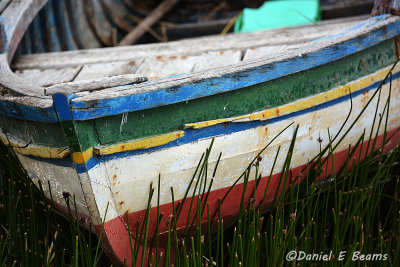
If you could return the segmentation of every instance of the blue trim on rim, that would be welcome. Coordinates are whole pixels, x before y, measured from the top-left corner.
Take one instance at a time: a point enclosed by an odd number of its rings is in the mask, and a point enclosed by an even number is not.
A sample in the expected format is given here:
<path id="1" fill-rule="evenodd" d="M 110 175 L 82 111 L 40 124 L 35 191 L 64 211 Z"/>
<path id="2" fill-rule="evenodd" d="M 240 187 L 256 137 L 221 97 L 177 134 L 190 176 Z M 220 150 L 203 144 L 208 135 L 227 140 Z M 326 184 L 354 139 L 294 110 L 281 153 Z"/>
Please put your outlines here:
<path id="1" fill-rule="evenodd" d="M 23 104 L 17 103 L 9 100 L 5 101 L 6 100 L 0 100 L 0 114 L 9 117 L 13 118 L 26 120 L 38 122 L 50 123 L 54 123 L 58 122 L 58 118 L 55 110 L 53 106 L 42 108 L 34 107 Z"/>
<path id="2" fill-rule="evenodd" d="M 54 105 L 60 121 L 72 121 L 72 116 L 69 103 L 71 99 L 75 95 L 71 94 L 67 94 L 57 93 L 52 96 L 53 98 Z"/>
<path id="3" fill-rule="evenodd" d="M 218 78 L 201 80 L 191 84 L 181 85 L 180 87 L 168 88 L 153 91 L 140 94 L 123 96 L 111 99 L 105 99 L 99 100 L 91 106 L 83 102 L 78 102 L 79 97 L 74 96 L 77 99 L 70 102 L 74 120 L 84 120 L 113 115 L 175 103 L 214 94 L 221 93 L 263 82 L 317 66 L 359 51 L 400 34 L 400 20 L 393 23 L 366 35 L 359 39 L 358 38 L 312 53 L 279 62 L 275 62 L 237 73 L 227 74 Z M 40 107 L 34 107 L 7 100 L 0 100 L 0 114 L 9 117 L 33 121 L 49 123 L 54 123 L 58 122 L 58 117 L 53 106 L 44 108 Z M 356 31 L 359 27 L 368 25 L 372 26 L 377 22 L 386 20 L 391 17 L 387 14 L 382 16 L 374 17 L 351 29 Z M 326 57 L 324 53 L 331 53 L 331 57 Z M 347 34 L 352 31 L 349 29 L 343 32 Z M 334 35 L 326 38 L 333 38 L 339 35 Z"/>
<path id="4" fill-rule="evenodd" d="M 74 120 L 85 120 L 125 113 L 140 110 L 181 102 L 203 97 L 235 90 L 272 80 L 329 63 L 360 51 L 396 36 L 400 34 L 400 20 L 386 26 L 353 39 L 324 48 L 318 51 L 302 55 L 298 57 L 271 63 L 256 67 L 246 69 L 233 73 L 225 74 L 219 77 L 203 79 L 180 85 L 147 92 L 108 99 L 101 99 L 93 101 L 84 102 L 80 102 L 78 97 L 71 101 L 71 108 Z M 388 20 L 388 16 L 370 18 L 370 27 L 374 25 L 376 21 Z"/>

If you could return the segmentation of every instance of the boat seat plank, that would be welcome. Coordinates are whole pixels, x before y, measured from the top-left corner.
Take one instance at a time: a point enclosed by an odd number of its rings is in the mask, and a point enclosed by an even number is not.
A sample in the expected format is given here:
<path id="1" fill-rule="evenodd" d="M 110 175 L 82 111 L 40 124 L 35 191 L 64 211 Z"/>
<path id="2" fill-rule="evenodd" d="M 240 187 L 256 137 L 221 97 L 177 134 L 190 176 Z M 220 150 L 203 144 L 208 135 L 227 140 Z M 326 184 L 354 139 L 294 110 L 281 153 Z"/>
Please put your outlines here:
<path id="1" fill-rule="evenodd" d="M 83 80 L 79 81 L 72 82 L 62 83 L 47 87 L 44 90 L 45 95 L 51 95 L 57 93 L 70 93 L 92 91 L 115 87 L 140 83 L 147 81 L 147 77 L 140 76 L 133 74 L 126 74 L 122 75 L 117 75 L 109 77 L 105 77 L 98 79 Z"/>
<path id="2" fill-rule="evenodd" d="M 134 60 L 118 62 L 114 62 L 95 64 L 91 64 L 85 65 L 79 73 L 74 80 L 75 82 L 85 80 L 96 79 L 113 76 L 117 75 L 130 74 L 134 74 L 137 70 L 139 66 L 144 60 L 140 59 L 138 60 Z"/>
<path id="3" fill-rule="evenodd" d="M 102 48 L 38 54 L 25 55 L 16 57 L 12 65 L 12 69 L 52 68 L 119 61 L 136 60 L 142 58 L 162 56 L 176 56 L 187 55 L 185 56 L 199 55 L 205 52 L 237 49 L 244 51 L 250 47 L 261 47 L 259 46 L 305 43 L 316 39 L 343 31 L 343 29 L 355 26 L 368 18 L 364 15 L 356 17 L 323 21 L 311 25 L 286 28 L 239 34 L 229 34 L 222 38 L 218 35 L 214 36 L 202 37 L 170 42 L 119 47 Z"/>
<path id="4" fill-rule="evenodd" d="M 163 104 L 167 103 L 161 94 L 170 96 L 168 90 L 179 87 L 183 99 L 188 99 L 187 94 L 193 93 L 197 98 L 200 94 L 206 96 L 240 88 L 275 79 L 294 72 L 305 70 L 311 68 L 317 64 L 322 64 L 342 58 L 352 51 L 354 47 L 361 50 L 364 46 L 371 45 L 388 36 L 396 33 L 395 29 L 400 20 L 398 17 L 376 17 L 368 20 L 351 30 L 342 29 L 336 33 L 333 37 L 320 39 L 320 40 L 303 45 L 296 49 L 290 50 L 284 53 L 279 53 L 269 58 L 262 58 L 258 60 L 245 61 L 232 65 L 228 68 L 221 68 L 208 70 L 198 73 L 189 73 L 176 77 L 172 77 L 158 81 L 152 81 L 142 84 L 117 88 L 111 88 L 107 90 L 100 91 L 75 98 L 70 102 L 81 110 L 83 106 L 92 108 L 102 98 L 104 104 L 108 98 L 111 103 L 113 98 L 126 96 L 132 99 L 144 99 L 144 96 L 156 94 L 151 91 L 156 91 Z M 236 81 L 237 74 L 243 75 L 247 75 L 251 71 L 258 71 L 259 76 L 256 80 L 250 79 L 242 79 L 243 84 L 239 85 L 231 81 Z M 372 31 L 380 31 L 385 28 L 385 35 L 380 35 L 379 39 L 374 39 L 366 37 L 366 41 L 360 46 L 359 36 L 364 36 Z M 174 103 L 181 101 L 179 96 L 173 95 L 169 103 Z M 137 109 L 142 109 L 147 108 L 147 103 L 134 102 L 137 103 Z M 210 89 L 205 81 L 213 77 L 213 82 L 214 86 Z M 350 50 L 345 50 L 349 46 L 353 48 Z M 149 106 L 156 105 L 153 101 Z M 267 69 L 271 70 L 267 72 L 261 71 Z M 319 57 L 317 62 L 314 57 Z M 391 24 L 391 28 L 386 26 Z M 290 64 L 291 60 L 295 64 Z"/>
<path id="5" fill-rule="evenodd" d="M 72 67 L 68 67 L 56 69 L 37 69 L 19 70 L 15 71 L 16 75 L 25 80 L 37 85 L 46 87 L 60 83 L 63 83 L 73 81 L 76 76 L 82 68 L 81 66 L 76 66 Z"/>
<path id="6" fill-rule="evenodd" d="M 250 48 L 245 51 L 243 59 L 244 61 L 249 60 L 256 60 L 262 58 L 270 58 L 280 53 L 288 52 L 292 50 L 296 50 L 296 49 L 305 44 L 295 44 L 291 45 L 287 45 L 271 46 L 266 46 Z"/>
<path id="7" fill-rule="evenodd" d="M 162 78 L 169 76 L 203 70 L 216 67 L 220 67 L 236 63 L 241 60 L 241 52 L 238 50 L 233 50 L 231 51 L 206 52 L 201 55 L 195 56 L 160 56 L 148 58 L 141 64 L 135 74 L 140 75 L 147 76 L 149 80 L 153 79 Z"/>
<path id="8" fill-rule="evenodd" d="M 213 68 L 221 67 L 233 64 L 241 61 L 242 57 L 242 52 L 239 50 L 227 50 L 229 51 L 210 52 L 208 53 L 198 61 L 196 63 L 194 67 L 193 71 L 200 71 Z"/>

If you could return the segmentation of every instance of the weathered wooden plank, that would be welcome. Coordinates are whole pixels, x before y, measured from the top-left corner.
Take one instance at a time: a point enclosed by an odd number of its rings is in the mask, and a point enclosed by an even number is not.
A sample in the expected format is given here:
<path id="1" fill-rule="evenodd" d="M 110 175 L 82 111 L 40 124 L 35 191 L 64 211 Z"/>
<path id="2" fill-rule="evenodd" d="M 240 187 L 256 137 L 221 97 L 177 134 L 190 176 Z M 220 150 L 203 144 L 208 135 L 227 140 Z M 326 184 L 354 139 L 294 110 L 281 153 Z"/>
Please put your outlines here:
<path id="1" fill-rule="evenodd" d="M 188 73 L 192 71 L 199 57 L 197 56 L 159 56 L 155 57 L 150 57 L 145 59 L 141 65 L 137 68 L 136 74 L 148 76 L 149 80 L 185 73 Z"/>
<path id="2" fill-rule="evenodd" d="M 69 67 L 57 69 L 38 69 L 18 70 L 14 73 L 19 77 L 25 80 L 30 83 L 45 87 L 53 85 L 60 83 L 71 82 L 79 72 L 83 68 L 80 66 L 76 66 L 72 67 Z"/>
<path id="3" fill-rule="evenodd" d="M 319 22 L 314 25 L 295 27 L 240 34 L 229 34 L 222 38 L 219 36 L 211 36 L 164 43 L 151 44 L 108 48 L 72 51 L 49 54 L 40 54 L 19 56 L 13 63 L 13 68 L 17 69 L 40 68 L 51 68 L 75 65 L 78 64 L 82 65 L 115 61 L 135 60 L 139 58 L 162 56 L 193 55 L 197 55 L 207 51 L 215 51 L 241 49 L 246 50 L 249 46 L 254 47 L 262 46 L 301 43 L 306 42 L 342 31 L 342 30 L 356 25 L 364 20 L 366 16 L 361 17 L 332 20 L 324 22 Z"/>
<path id="4" fill-rule="evenodd" d="M 129 140 L 173 132 L 181 128 L 184 124 L 192 122 L 205 122 L 204 124 L 212 125 L 214 120 L 236 117 L 250 114 L 254 117 L 262 118 L 263 114 L 255 116 L 258 111 L 269 110 L 270 114 L 284 112 L 280 107 L 294 103 L 292 112 L 301 106 L 306 107 L 310 104 L 301 104 L 302 99 L 309 99 L 324 92 L 326 97 L 333 88 L 343 86 L 349 81 L 353 81 L 361 78 L 367 73 L 373 73 L 385 66 L 390 68 L 396 60 L 393 42 L 387 41 L 384 44 L 371 48 L 364 52 L 341 59 L 324 67 L 294 74 L 282 79 L 278 79 L 222 94 L 192 100 L 168 105 L 161 105 L 156 108 L 143 110 L 96 119 L 97 136 L 102 144 L 111 144 L 120 140 Z M 376 82 L 381 79 L 388 71 L 370 77 Z M 397 68 L 393 73 L 393 77 L 399 76 Z M 352 94 L 360 88 L 351 87 Z M 350 88 L 346 86 L 339 90 L 345 91 Z M 175 94 L 180 92 L 171 90 L 169 94 Z M 111 131 L 111 129 L 120 129 L 120 131 Z M 210 82 L 210 87 L 215 86 Z M 269 116 L 265 113 L 265 119 Z"/>
<path id="5" fill-rule="evenodd" d="M 52 99 L 50 97 L 42 98 L 27 96 L 0 95 L 0 113 L 8 117 L 16 118 L 25 120 L 29 120 L 39 122 L 47 122 L 51 123 L 58 122 L 57 114 L 55 112 Z"/>
<path id="6" fill-rule="evenodd" d="M 146 76 L 150 79 L 154 79 L 196 71 L 202 70 L 215 67 L 219 67 L 239 62 L 241 58 L 241 52 L 238 50 L 234 51 L 206 52 L 201 55 L 195 56 L 163 56 L 147 58 L 138 68 L 136 72 L 137 75 L 142 75 Z"/>
<path id="7" fill-rule="evenodd" d="M 82 91 L 87 91 L 98 90 L 106 88 L 139 83 L 147 81 L 147 78 L 145 77 L 132 74 L 126 74 L 122 75 L 118 75 L 110 77 L 105 77 L 98 79 L 87 80 L 83 80 L 75 82 L 70 82 L 53 85 L 44 89 L 46 95 L 51 95 L 57 93 L 72 93 Z"/>
<path id="8" fill-rule="evenodd" d="M 96 79 L 113 76 L 117 75 L 130 74 L 134 74 L 143 60 L 140 59 L 136 61 L 134 60 L 118 62 L 113 62 L 97 64 L 93 64 L 85 65 L 79 73 L 74 80 L 75 82 L 83 80 Z"/>
<path id="9" fill-rule="evenodd" d="M 27 145 L 31 145 L 31 147 L 46 147 L 54 149 L 68 146 L 66 144 L 65 137 L 60 125 L 56 123 L 46 123 L 30 121 L 22 119 L 11 118 L 0 114 L 0 124 L 1 132 L 14 143 L 19 145 L 21 147 L 27 147 Z"/>
<path id="10" fill-rule="evenodd" d="M 44 93 L 44 89 L 41 87 L 25 80 L 18 76 L 13 73 L 8 64 L 7 59 L 7 54 L 0 54 L 0 71 L 3 75 L 0 75 L 0 87 L 5 89 L 11 93 L 19 95 L 24 95 L 42 97 L 43 99 Z"/>
<path id="11" fill-rule="evenodd" d="M 193 71 L 200 71 L 213 68 L 221 67 L 229 65 L 240 62 L 242 58 L 242 52 L 239 50 L 227 50 L 229 51 L 225 51 L 211 52 L 205 53 L 205 56 L 199 58 L 195 65 L 193 69 Z"/>
<path id="12" fill-rule="evenodd" d="M 278 54 L 283 53 L 297 49 L 303 45 L 304 44 L 294 44 L 292 45 L 267 46 L 257 47 L 253 47 L 246 50 L 244 54 L 243 60 L 255 60 L 263 58 L 264 59 L 271 58 L 277 55 Z"/>
<path id="13" fill-rule="evenodd" d="M 75 199 L 77 210 L 87 216 L 89 215 L 86 201 L 83 194 L 79 178 L 71 161 L 66 159 L 47 161 L 39 161 L 27 156 L 17 153 L 18 157 L 28 174 L 37 186 L 39 181 L 40 180 L 46 195 L 50 198 L 50 191 L 48 187 L 49 182 L 51 187 L 52 199 L 61 206 L 65 206 L 65 201 L 63 198 L 63 192 L 68 192 L 71 196 L 73 195 Z M 55 176 L 60 179 L 55 180 Z"/>
<path id="14" fill-rule="evenodd" d="M 26 29 L 36 14 L 43 6 L 46 2 L 46 0 L 27 0 L 25 1 L 11 1 L 7 6 L 1 15 L 0 26 L 0 71 L 2 75 L 0 75 L 0 86 L 1 86 L 17 94 L 43 96 L 43 88 L 25 82 L 13 73 L 10 68 L 9 64 Z"/>
<path id="15" fill-rule="evenodd" d="M 335 61 L 373 46 L 398 35 L 400 26 L 400 17 L 381 16 L 372 18 L 351 30 L 316 42 L 312 42 L 296 50 L 281 54 L 269 59 L 265 59 L 257 61 L 247 61 L 233 65 L 229 68 L 222 68 L 165 79 L 144 85 L 139 85 L 132 88 L 126 87 L 121 90 L 106 90 L 77 98 L 73 99 L 71 102 L 75 119 L 82 119 L 91 117 L 105 116 L 110 111 L 107 107 L 112 107 L 113 115 L 118 109 L 120 113 L 164 105 L 230 91 L 264 82 Z M 85 111 L 84 107 L 91 107 Z"/>

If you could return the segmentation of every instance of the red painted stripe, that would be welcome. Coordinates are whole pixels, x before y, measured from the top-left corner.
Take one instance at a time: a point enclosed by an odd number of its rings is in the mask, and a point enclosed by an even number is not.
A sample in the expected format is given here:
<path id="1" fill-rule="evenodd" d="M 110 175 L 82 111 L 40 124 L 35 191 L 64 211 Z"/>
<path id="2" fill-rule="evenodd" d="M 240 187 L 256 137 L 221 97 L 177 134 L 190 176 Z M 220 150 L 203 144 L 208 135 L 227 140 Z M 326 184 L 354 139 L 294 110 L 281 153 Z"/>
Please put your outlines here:
<path id="1" fill-rule="evenodd" d="M 131 253 L 125 217 L 117 217 L 105 223 L 104 228 L 106 232 L 102 239 L 104 248 L 107 254 L 117 263 L 123 264 L 125 258 L 129 266 L 131 263 Z M 243 182 L 234 187 L 227 196 L 221 208 L 221 216 L 224 220 L 224 225 L 226 225 L 234 220 L 238 213 L 244 186 Z M 277 173 L 270 178 L 267 176 L 262 178 L 256 192 L 255 203 L 259 204 L 262 199 L 265 190 L 269 181 L 265 204 L 265 208 L 271 205 L 278 188 L 281 173 Z M 159 230 L 161 242 L 165 239 L 168 229 L 166 222 L 169 216 L 173 214 L 173 206 L 171 202 L 160 206 L 159 209 L 163 217 L 161 221 Z M 217 210 L 219 201 L 228 192 L 229 187 L 221 189 L 215 190 L 211 192 L 208 198 L 208 202 L 210 210 L 210 217 Z M 186 221 L 189 215 L 192 219 L 196 211 L 197 196 L 193 203 L 192 211 L 188 210 L 191 198 L 187 198 L 184 204 L 181 215 L 178 219 L 177 224 L 178 228 L 186 227 Z M 400 138 L 400 127 L 387 133 L 387 138 L 388 142 L 384 149 L 384 154 L 394 148 Z M 146 210 L 133 212 L 128 215 L 131 228 L 131 233 L 133 233 L 138 221 L 143 222 Z M 346 162 L 348 153 L 348 149 L 334 154 L 335 164 L 335 170 L 339 170 Z M 152 207 L 149 228 L 149 244 L 156 228 L 157 216 L 156 218 L 157 207 Z M 245 207 L 247 207 L 255 185 L 255 180 L 248 182 L 245 194 Z M 332 159 L 329 159 L 323 167 L 326 172 L 319 177 L 322 178 L 332 172 Z M 300 172 L 306 173 L 305 169 L 306 165 L 291 169 L 291 177 L 296 178 Z M 377 138 L 375 148 L 380 148 L 383 141 L 383 134 Z M 361 146 L 358 146 L 353 156 L 357 163 L 360 152 Z M 362 146 L 362 154 L 361 159 L 365 158 L 365 151 L 369 142 L 364 142 Z M 206 225 L 207 221 L 207 213 L 206 210 L 201 222 Z M 181 201 L 175 201 L 175 207 Z M 98 233 L 102 227 L 97 226 Z M 350 163 L 349 168 L 353 165 Z"/>

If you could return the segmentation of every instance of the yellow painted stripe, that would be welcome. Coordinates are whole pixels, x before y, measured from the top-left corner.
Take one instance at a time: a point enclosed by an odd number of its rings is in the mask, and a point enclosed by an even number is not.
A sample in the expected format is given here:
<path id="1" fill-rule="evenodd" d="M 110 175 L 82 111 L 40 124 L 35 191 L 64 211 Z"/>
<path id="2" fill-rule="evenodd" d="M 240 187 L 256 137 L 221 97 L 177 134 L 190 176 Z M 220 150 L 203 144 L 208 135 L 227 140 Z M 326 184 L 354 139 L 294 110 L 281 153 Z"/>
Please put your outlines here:
<path id="1" fill-rule="evenodd" d="M 69 150 L 67 147 L 61 148 L 38 147 L 29 147 L 25 148 L 17 147 L 13 147 L 13 149 L 17 152 L 22 153 L 20 154 L 30 155 L 43 158 L 55 158 L 59 159 L 64 158 L 68 155 L 70 154 Z"/>
<path id="2" fill-rule="evenodd" d="M 9 145 L 17 152 L 26 155 L 30 155 L 43 158 L 63 158 L 70 154 L 69 150 L 67 147 L 57 148 L 46 147 L 27 145 L 28 146 L 23 146 L 17 143 L 12 141 L 5 136 L 4 135 L 0 135 L 0 139 L 4 144 Z"/>
<path id="3" fill-rule="evenodd" d="M 317 105 L 349 94 L 350 91 L 353 92 L 367 87 L 376 82 L 386 77 L 391 68 L 390 66 L 380 71 L 350 83 L 346 85 L 324 93 L 291 103 L 275 108 L 268 109 L 264 111 L 254 113 L 235 117 L 213 120 L 187 124 L 183 125 L 185 129 L 190 128 L 195 129 L 199 129 L 221 123 L 231 122 L 260 120 L 264 120 L 306 109 Z M 393 72 L 397 72 L 400 68 L 400 67 L 396 67 Z"/>
<path id="4" fill-rule="evenodd" d="M 93 147 L 90 148 L 83 152 L 75 152 L 72 154 L 72 158 L 74 163 L 81 164 L 86 163 L 92 156 L 93 158 Z"/>
<path id="5" fill-rule="evenodd" d="M 110 146 L 102 147 L 96 147 L 93 153 L 100 155 L 106 155 L 120 152 L 136 150 L 140 149 L 144 149 L 158 146 L 163 145 L 180 138 L 184 136 L 184 131 L 177 131 L 174 132 L 157 136 L 146 138 L 141 139 L 126 143 L 118 144 Z"/>

